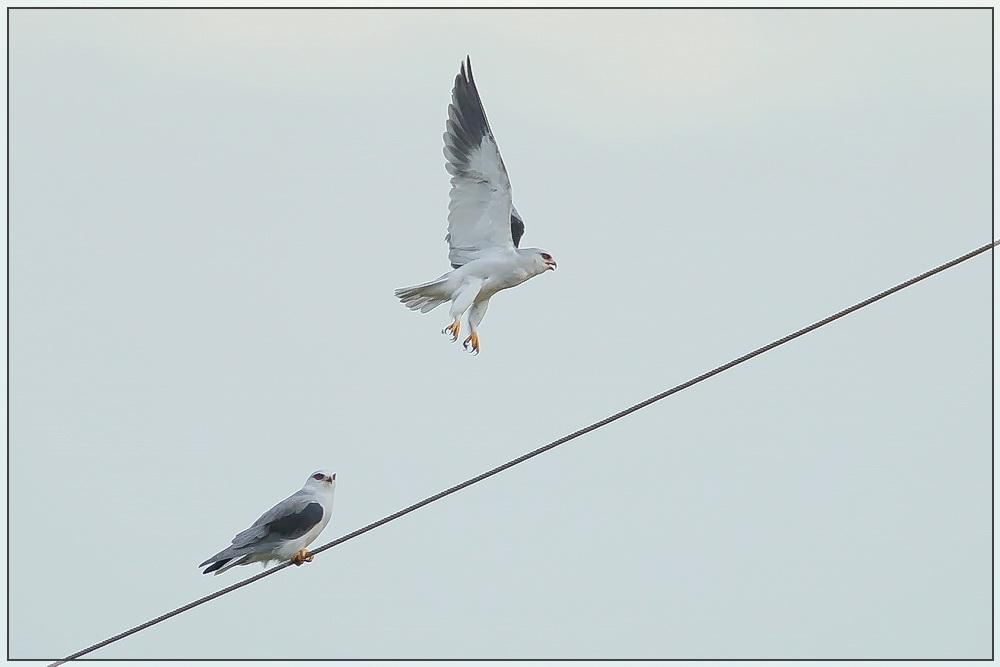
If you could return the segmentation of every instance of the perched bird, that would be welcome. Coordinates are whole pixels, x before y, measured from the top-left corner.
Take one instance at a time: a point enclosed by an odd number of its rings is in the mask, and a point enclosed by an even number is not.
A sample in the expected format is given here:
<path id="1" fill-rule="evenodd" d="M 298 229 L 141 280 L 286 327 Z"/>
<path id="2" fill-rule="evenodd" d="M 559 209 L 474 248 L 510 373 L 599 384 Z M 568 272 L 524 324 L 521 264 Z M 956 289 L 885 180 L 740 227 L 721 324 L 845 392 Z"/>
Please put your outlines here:
<path id="1" fill-rule="evenodd" d="M 451 301 L 450 316 L 453 322 L 441 331 L 455 341 L 459 337 L 462 316 L 468 311 L 469 335 L 462 344 L 467 350 L 478 355 L 480 347 L 477 329 L 486 313 L 490 298 L 499 291 L 518 285 L 557 266 L 551 255 L 540 248 L 518 248 L 524 229 L 523 221 L 512 204 L 511 186 L 493 134 L 489 126 L 471 69 L 471 61 L 468 56 L 455 80 L 444 139 L 447 172 L 452 174 L 448 222 L 449 257 L 453 270 L 433 281 L 396 290 L 395 294 L 409 309 L 427 312 L 446 302 Z"/>
<path id="2" fill-rule="evenodd" d="M 321 470 L 312 474 L 301 489 L 276 505 L 256 520 L 252 526 L 234 537 L 230 546 L 203 562 L 198 567 L 209 565 L 202 574 L 214 573 L 218 575 L 232 567 L 257 562 L 283 561 L 290 560 L 296 565 L 313 560 L 313 556 L 306 549 L 320 534 L 329 521 L 332 511 L 336 474 Z"/>

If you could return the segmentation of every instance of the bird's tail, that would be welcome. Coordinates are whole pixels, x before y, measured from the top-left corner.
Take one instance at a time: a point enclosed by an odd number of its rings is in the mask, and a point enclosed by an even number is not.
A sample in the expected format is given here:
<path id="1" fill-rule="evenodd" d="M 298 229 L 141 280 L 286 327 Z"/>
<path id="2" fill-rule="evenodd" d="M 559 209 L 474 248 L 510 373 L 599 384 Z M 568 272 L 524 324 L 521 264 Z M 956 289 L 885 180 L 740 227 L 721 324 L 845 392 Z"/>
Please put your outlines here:
<path id="1" fill-rule="evenodd" d="M 211 573 L 215 575 L 221 574 L 234 566 L 241 565 L 247 560 L 248 556 L 245 555 L 240 557 L 225 558 L 214 562 L 202 572 L 203 574 L 207 574 Z M 206 563 L 201 564 L 205 565 Z"/>
<path id="2" fill-rule="evenodd" d="M 414 286 L 402 288 L 395 290 L 395 295 L 404 305 L 412 310 L 418 310 L 423 313 L 427 312 L 446 302 L 450 301 L 451 297 L 445 289 L 445 283 L 449 274 L 445 275 L 433 281 Z"/>

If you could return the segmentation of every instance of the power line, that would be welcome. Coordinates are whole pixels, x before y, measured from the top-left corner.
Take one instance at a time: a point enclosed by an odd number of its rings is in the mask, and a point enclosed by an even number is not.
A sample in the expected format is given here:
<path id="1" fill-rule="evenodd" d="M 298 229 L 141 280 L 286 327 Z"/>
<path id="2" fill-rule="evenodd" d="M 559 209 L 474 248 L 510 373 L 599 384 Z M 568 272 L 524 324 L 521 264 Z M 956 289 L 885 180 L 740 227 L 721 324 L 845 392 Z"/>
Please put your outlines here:
<path id="1" fill-rule="evenodd" d="M 620 419 L 661 400 L 856 311 L 925 279 L 950 268 L 1000 245 L 999 239 L 888 289 L 878 294 L 696 377 L 592 424 L 540 447 L 481 474 L 427 498 L 321 546 L 310 553 L 316 555 L 372 530 L 541 454 Z M 49 667 L 53 667 L 78 658 L 221 596 L 250 584 L 290 566 L 291 562 L 281 564 L 180 607 L 52 663 Z"/>

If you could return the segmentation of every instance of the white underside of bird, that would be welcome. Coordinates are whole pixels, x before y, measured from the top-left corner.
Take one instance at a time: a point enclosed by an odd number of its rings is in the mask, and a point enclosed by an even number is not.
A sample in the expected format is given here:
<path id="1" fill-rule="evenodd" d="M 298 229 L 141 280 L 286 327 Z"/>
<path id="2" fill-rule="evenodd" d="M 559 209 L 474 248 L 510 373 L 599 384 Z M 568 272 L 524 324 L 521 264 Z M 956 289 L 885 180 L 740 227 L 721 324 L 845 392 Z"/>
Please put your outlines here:
<path id="1" fill-rule="evenodd" d="M 512 249 L 508 251 L 502 250 L 487 253 L 427 283 L 397 290 L 396 295 L 408 308 L 426 313 L 444 303 L 451 302 L 450 315 L 453 323 L 443 331 L 456 340 L 460 332 L 462 315 L 468 312 L 469 337 L 465 339 L 465 346 L 478 348 L 477 328 L 485 315 L 491 297 L 501 290 L 514 287 L 552 268 L 536 261 L 537 253 L 535 249 Z"/>

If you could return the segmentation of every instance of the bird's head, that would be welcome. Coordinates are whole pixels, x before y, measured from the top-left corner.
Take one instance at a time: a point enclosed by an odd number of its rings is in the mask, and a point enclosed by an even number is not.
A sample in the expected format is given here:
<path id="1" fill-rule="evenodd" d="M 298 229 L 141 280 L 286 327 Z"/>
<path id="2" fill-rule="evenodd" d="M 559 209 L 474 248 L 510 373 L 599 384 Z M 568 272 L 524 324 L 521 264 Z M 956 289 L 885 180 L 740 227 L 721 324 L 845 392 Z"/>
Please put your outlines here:
<path id="1" fill-rule="evenodd" d="M 305 486 L 308 488 L 331 489 L 335 486 L 336 473 L 331 473 L 325 470 L 320 470 L 313 473 L 307 480 Z"/>
<path id="2" fill-rule="evenodd" d="M 534 248 L 523 249 L 519 252 L 524 256 L 528 256 L 537 274 L 541 274 L 549 270 L 556 270 L 557 264 L 552 255 L 542 249 Z"/>

